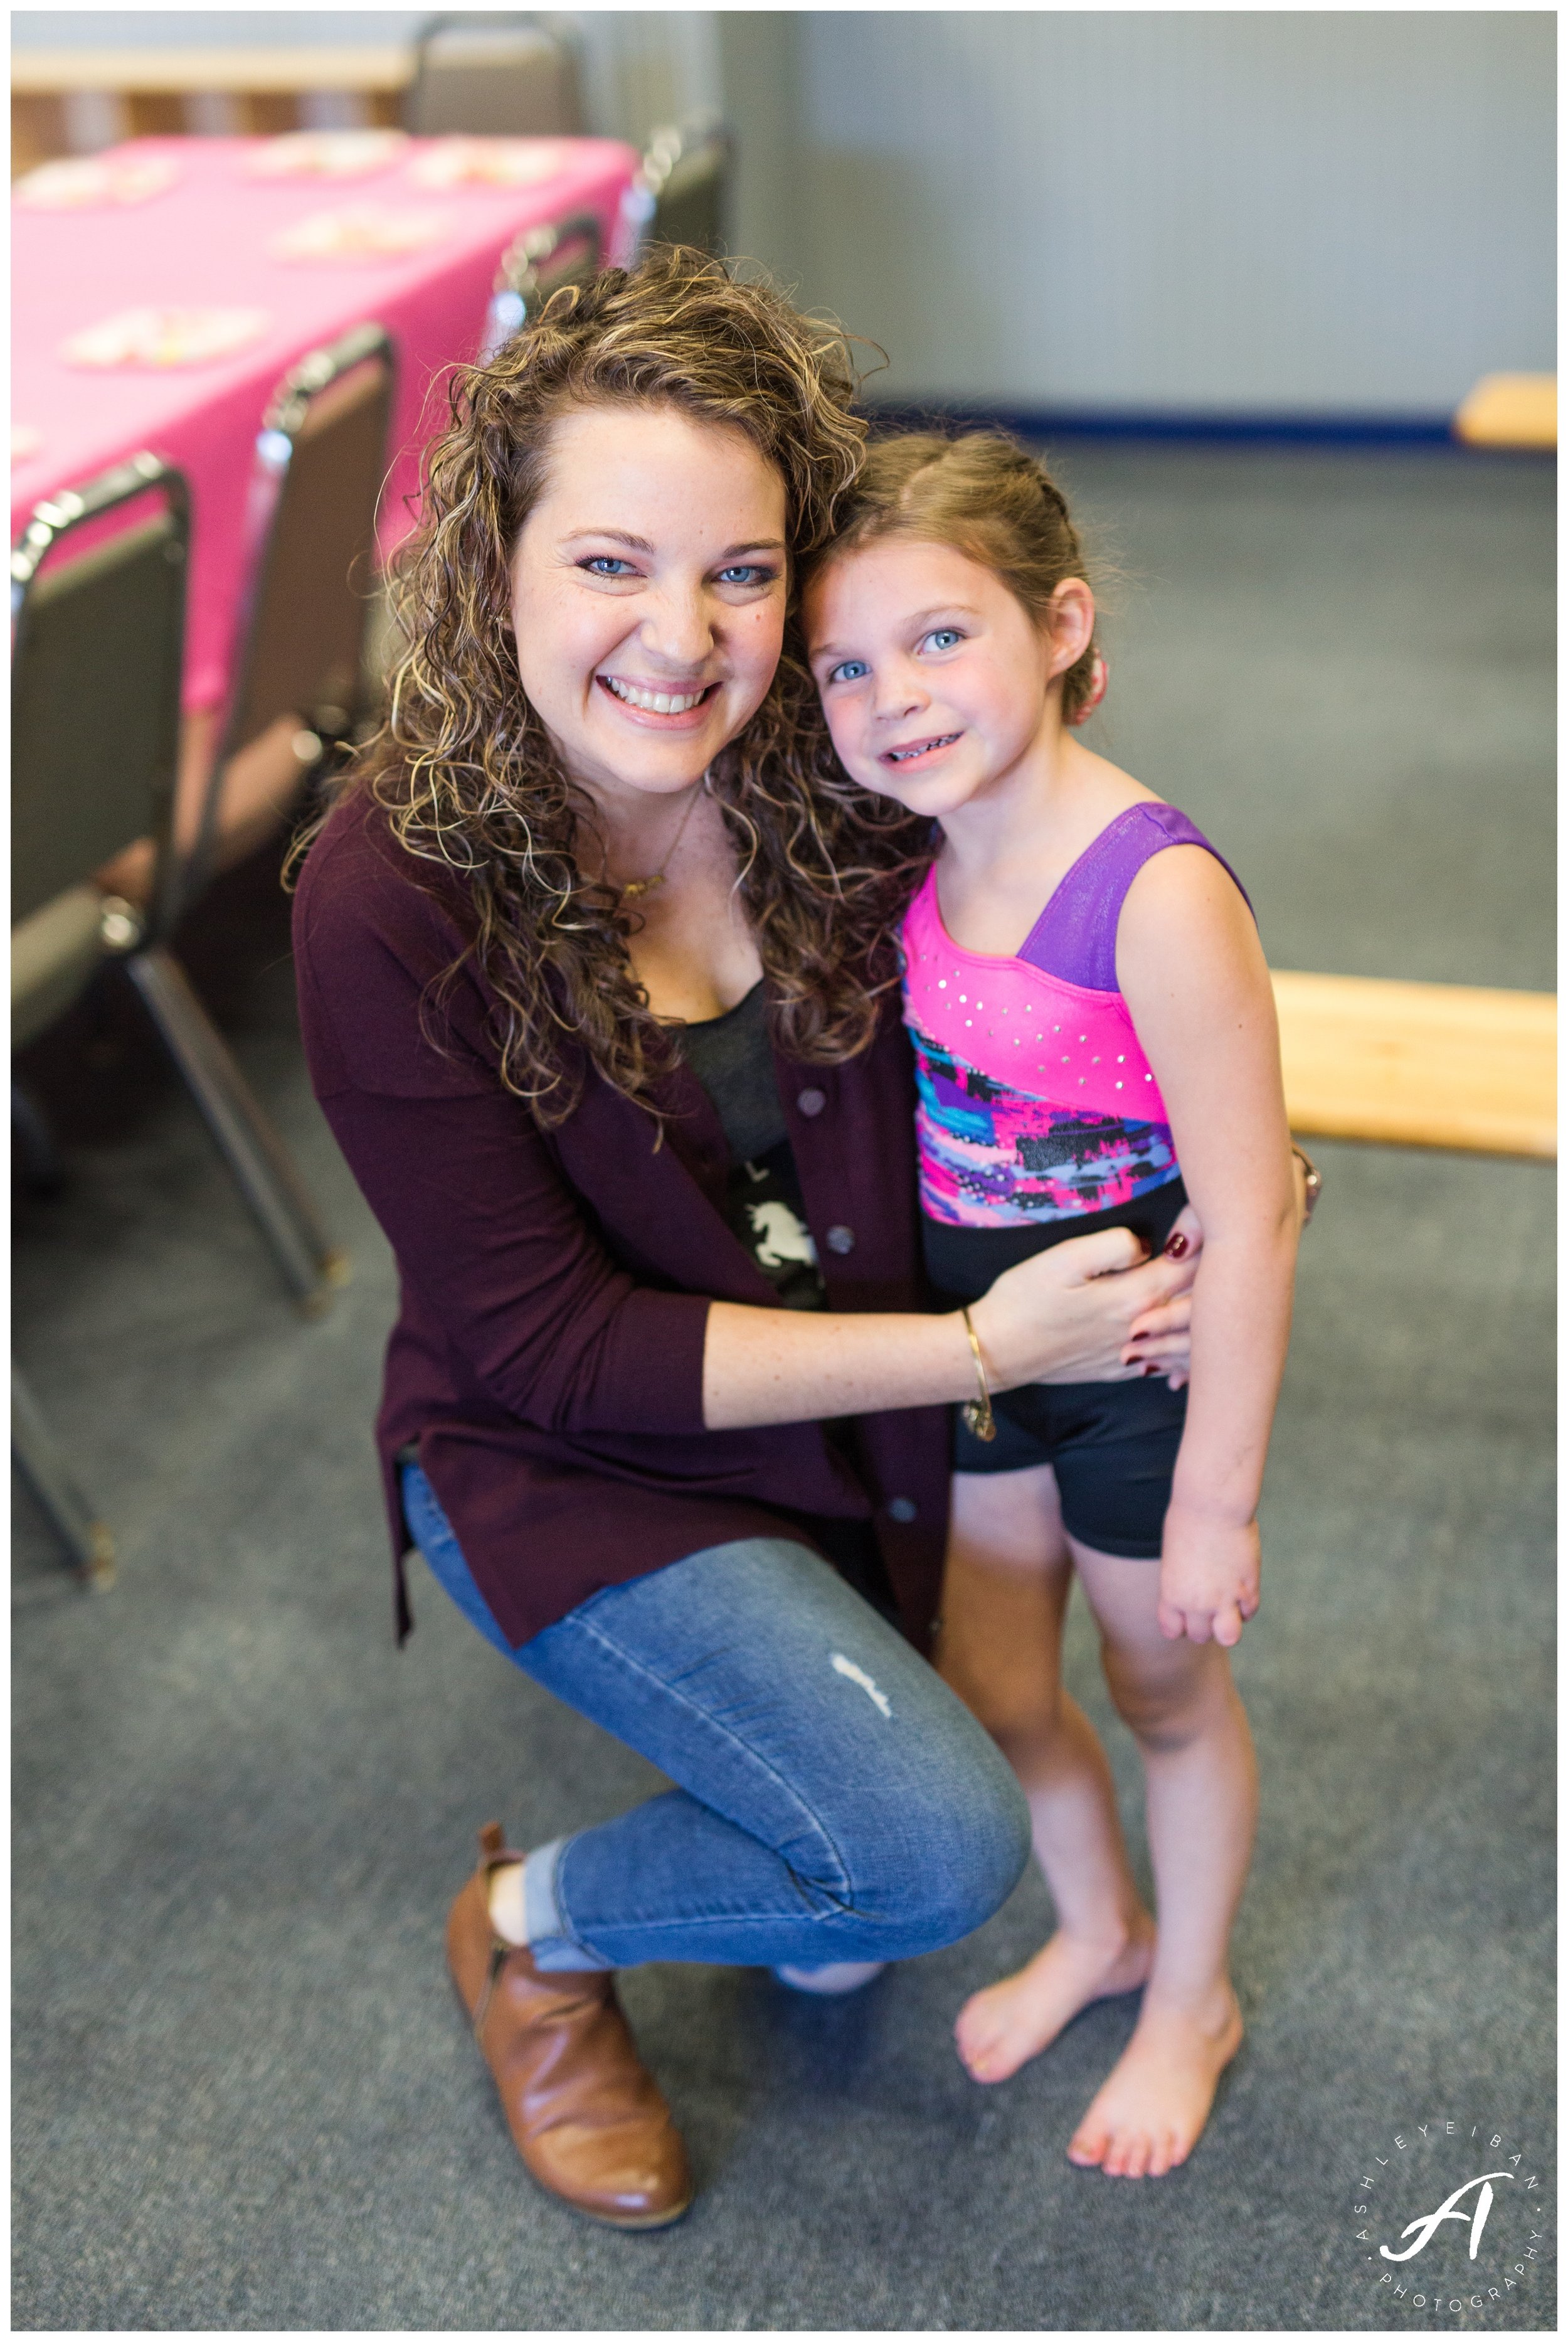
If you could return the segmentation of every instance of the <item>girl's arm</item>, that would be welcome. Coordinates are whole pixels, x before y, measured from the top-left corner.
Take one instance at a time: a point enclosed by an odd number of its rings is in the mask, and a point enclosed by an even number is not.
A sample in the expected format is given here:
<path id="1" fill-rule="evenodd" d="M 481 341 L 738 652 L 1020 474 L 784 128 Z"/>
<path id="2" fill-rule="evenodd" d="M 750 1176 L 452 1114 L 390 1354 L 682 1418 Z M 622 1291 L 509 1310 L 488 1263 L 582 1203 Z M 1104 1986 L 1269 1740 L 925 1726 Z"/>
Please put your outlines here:
<path id="1" fill-rule="evenodd" d="M 1174 1389 L 1186 1386 L 1192 1295 L 1187 1291 L 1144 1312 L 1134 1323 L 1122 1362 L 1129 1366 L 1156 1365 Z M 1203 1236 L 1196 1212 L 1189 1203 L 1179 1215 L 1167 1243 L 1195 1264 Z M 1299 1237 L 1310 1219 L 1308 1158 L 1293 1139 L 1291 1165 Z"/>
<path id="2" fill-rule="evenodd" d="M 1129 888 L 1118 934 L 1117 977 L 1167 1106 L 1179 1161 L 1204 1235 L 1193 1299 L 1189 1409 L 1167 1514 L 1161 1571 L 1160 1624 L 1166 1636 L 1234 1644 L 1259 1603 L 1256 1507 L 1288 1339 L 1299 1216 L 1283 1092 L 1273 991 L 1253 920 L 1238 889 L 1214 857 L 1200 847 L 1179 846 L 1153 856 Z"/>

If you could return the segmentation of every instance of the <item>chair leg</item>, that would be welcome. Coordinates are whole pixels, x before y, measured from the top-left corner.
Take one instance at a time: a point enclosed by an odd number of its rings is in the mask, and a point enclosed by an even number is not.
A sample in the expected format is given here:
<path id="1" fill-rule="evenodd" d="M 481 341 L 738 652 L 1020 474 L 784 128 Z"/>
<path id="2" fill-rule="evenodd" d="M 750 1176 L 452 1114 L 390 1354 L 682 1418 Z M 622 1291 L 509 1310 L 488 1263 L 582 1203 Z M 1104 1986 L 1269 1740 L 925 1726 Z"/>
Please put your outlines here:
<path id="1" fill-rule="evenodd" d="M 311 1197 L 282 1140 L 250 1089 L 180 966 L 165 946 L 155 945 L 132 954 L 123 963 L 185 1081 L 289 1289 L 305 1316 L 322 1315 L 348 1275 L 347 1257 L 329 1245 Z"/>
<path id="2" fill-rule="evenodd" d="M 12 1443 L 14 1458 L 85 1583 L 94 1591 L 105 1591 L 115 1581 L 114 1545 L 105 1525 L 96 1517 L 74 1476 L 65 1455 L 44 1419 L 33 1395 L 12 1362 Z"/>
<path id="3" fill-rule="evenodd" d="M 14 1076 L 11 1087 L 11 1122 L 15 1171 L 25 1190 L 37 1199 L 51 1199 L 62 1194 L 67 1184 L 65 1166 L 42 1108 L 29 1093 Z"/>

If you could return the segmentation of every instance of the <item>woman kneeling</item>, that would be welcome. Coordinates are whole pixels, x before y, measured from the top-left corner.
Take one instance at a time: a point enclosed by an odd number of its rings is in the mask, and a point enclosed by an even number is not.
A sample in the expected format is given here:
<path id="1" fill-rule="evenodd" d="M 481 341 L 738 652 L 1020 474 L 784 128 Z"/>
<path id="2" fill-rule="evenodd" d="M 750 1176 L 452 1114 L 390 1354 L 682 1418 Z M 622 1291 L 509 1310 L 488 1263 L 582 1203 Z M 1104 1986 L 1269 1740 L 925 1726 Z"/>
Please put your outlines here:
<path id="1" fill-rule="evenodd" d="M 295 913 L 304 1031 L 316 1095 L 397 1256 L 403 1289 L 377 1428 L 398 1552 L 413 1542 L 478 1629 L 537 1681 L 652 1759 L 677 1786 L 609 1823 L 520 1855 L 493 1827 L 448 1922 L 449 1959 L 528 2169 L 577 2208 L 621 2226 L 662 2226 L 691 2196 L 683 2147 L 615 2004 L 612 1970 L 656 1958 L 816 1969 L 929 1951 L 982 1924 L 1012 1888 L 1029 1852 L 1028 1808 L 998 1749 L 924 1661 L 944 1556 L 951 1403 L 974 1388 L 963 1316 L 927 1313 L 918 1249 L 911 1066 L 889 936 L 929 854 L 923 823 L 847 781 L 828 751 L 792 627 L 796 563 L 826 538 L 863 445 L 843 346 L 770 293 L 681 251 L 557 297 L 456 395 L 402 579 L 408 641 L 390 716 L 310 846 Z M 994 1386 L 1114 1376 L 1132 1324 L 1188 1281 L 1123 1230 L 1061 1247 L 1002 1276 L 971 1313 Z"/>

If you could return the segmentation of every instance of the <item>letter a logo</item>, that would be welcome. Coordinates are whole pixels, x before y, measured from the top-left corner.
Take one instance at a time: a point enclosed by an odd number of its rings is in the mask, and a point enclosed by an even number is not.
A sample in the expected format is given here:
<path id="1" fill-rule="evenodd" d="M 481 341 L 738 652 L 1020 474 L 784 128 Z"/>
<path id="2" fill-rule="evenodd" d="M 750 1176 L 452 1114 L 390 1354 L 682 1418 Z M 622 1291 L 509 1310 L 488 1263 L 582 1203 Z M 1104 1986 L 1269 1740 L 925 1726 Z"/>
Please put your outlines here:
<path id="1" fill-rule="evenodd" d="M 1419 2230 L 1415 2242 L 1402 2253 L 1393 2253 L 1385 2246 L 1380 2247 L 1381 2256 L 1392 2263 L 1408 2262 L 1424 2247 L 1442 2221 L 1452 2219 L 1471 2224 L 1469 2258 L 1475 2259 L 1481 2237 L 1494 2197 L 1489 2182 L 1498 2177 L 1508 2178 L 1513 2176 L 1504 2171 L 1478 2176 L 1456 2189 L 1435 2212 L 1409 2223 L 1400 2233 L 1405 2237 Z M 1482 2190 L 1473 2215 L 1454 2208 L 1464 2195 L 1478 2186 Z"/>

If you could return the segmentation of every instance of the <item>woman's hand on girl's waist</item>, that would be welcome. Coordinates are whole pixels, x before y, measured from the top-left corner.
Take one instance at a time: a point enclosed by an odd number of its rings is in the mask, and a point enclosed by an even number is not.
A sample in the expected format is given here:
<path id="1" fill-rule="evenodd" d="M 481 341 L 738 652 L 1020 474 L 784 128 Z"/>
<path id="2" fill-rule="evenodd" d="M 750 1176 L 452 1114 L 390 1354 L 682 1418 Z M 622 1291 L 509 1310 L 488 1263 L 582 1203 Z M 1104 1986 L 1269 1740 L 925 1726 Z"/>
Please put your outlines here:
<path id="1" fill-rule="evenodd" d="M 1203 1239 L 1202 1227 L 1193 1206 L 1186 1206 L 1174 1222 L 1164 1246 L 1168 1256 L 1183 1262 L 1189 1272 L 1187 1286 L 1173 1298 L 1145 1310 L 1134 1319 L 1122 1354 L 1122 1362 L 1132 1376 L 1163 1375 L 1174 1391 L 1181 1389 L 1187 1383 L 1190 1360 L 1191 1288 Z"/>
<path id="2" fill-rule="evenodd" d="M 797 1311 L 714 1302 L 708 1308 L 703 1369 L 704 1425 L 712 1430 L 825 1418 L 971 1398 L 974 1394 L 974 1358 L 962 1311 L 931 1316 Z M 1133 1326 L 1144 1312 L 1178 1306 L 1193 1278 L 1196 1246 L 1144 1262 L 1139 1238 L 1120 1227 L 1064 1242 L 1007 1270 L 970 1310 L 990 1388 L 1000 1391 L 1032 1382 L 1069 1383 L 1133 1379 L 1143 1368 L 1122 1364 Z"/>
<path id="3" fill-rule="evenodd" d="M 1162 1372 L 1181 1371 L 1186 1365 L 1190 1296 L 1201 1240 L 1195 1216 L 1184 1211 L 1172 1235 L 1183 1238 L 1179 1251 L 1145 1259 L 1138 1237 L 1124 1227 L 1066 1240 L 1006 1271 L 970 1309 L 992 1386 L 1000 1391 L 1033 1382 L 1056 1384 L 1134 1379 L 1143 1374 L 1146 1342 L 1157 1340 Z M 1134 1341 L 1139 1327 L 1157 1320 L 1157 1333 Z"/>

